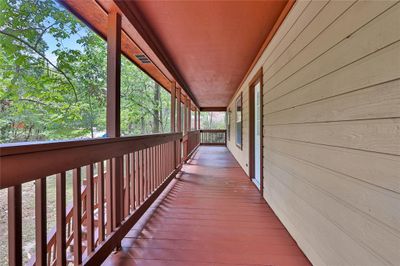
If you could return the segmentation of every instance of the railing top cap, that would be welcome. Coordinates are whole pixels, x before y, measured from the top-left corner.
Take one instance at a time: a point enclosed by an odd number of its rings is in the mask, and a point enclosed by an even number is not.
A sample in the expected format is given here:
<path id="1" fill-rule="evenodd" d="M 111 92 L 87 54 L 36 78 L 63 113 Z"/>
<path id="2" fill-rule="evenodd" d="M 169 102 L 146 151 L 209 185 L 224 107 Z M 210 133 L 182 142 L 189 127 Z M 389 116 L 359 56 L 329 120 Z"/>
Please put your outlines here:
<path id="1" fill-rule="evenodd" d="M 81 139 L 67 140 L 44 141 L 30 142 L 9 143 L 5 144 L 0 144 L 0 157 L 9 155 L 18 154 L 28 153 L 41 151 L 61 149 L 88 146 L 126 142 L 138 141 L 143 140 L 156 138 L 156 139 L 168 137 L 174 137 L 178 138 L 182 136 L 181 132 L 176 133 L 159 133 L 144 135 L 122 137 L 110 138 Z"/>

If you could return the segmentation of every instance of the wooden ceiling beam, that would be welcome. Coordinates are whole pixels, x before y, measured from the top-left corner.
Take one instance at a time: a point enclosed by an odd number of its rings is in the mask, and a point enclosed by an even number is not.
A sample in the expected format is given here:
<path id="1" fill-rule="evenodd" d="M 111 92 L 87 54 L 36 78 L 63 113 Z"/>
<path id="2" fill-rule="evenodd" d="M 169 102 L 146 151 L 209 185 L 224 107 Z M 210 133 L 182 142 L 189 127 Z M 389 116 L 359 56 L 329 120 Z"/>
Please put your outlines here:
<path id="1" fill-rule="evenodd" d="M 200 111 L 205 112 L 220 112 L 224 111 L 223 112 L 227 110 L 227 107 L 200 107 Z"/>

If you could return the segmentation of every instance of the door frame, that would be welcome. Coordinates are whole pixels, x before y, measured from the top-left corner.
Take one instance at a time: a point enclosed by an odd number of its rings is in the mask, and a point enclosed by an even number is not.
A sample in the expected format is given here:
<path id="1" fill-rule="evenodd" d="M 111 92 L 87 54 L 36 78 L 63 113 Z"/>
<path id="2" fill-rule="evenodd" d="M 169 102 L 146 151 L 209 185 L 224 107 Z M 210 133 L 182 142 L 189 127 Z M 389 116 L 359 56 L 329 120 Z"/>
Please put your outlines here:
<path id="1" fill-rule="evenodd" d="M 260 125 L 261 131 L 260 138 L 260 160 L 261 158 L 260 167 L 260 186 L 259 190 L 262 195 L 264 188 L 264 184 L 263 165 L 264 165 L 263 160 L 264 156 L 263 155 L 263 68 L 261 67 L 259 71 L 255 75 L 249 84 L 249 176 L 252 183 L 255 176 L 255 146 L 254 148 L 255 142 L 255 107 L 254 94 L 255 86 L 259 81 L 260 85 Z"/>

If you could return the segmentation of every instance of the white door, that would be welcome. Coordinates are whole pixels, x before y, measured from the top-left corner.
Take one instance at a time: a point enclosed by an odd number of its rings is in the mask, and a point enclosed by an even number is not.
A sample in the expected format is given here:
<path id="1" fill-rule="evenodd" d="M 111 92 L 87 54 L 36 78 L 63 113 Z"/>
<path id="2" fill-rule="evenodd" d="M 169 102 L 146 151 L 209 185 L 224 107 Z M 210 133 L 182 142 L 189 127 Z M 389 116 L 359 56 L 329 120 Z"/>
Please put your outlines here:
<path id="1" fill-rule="evenodd" d="M 261 138 L 261 111 L 260 92 L 261 94 L 260 87 L 260 83 L 257 83 L 254 89 L 254 109 L 255 107 L 254 114 L 255 114 L 254 121 L 254 135 L 255 133 L 254 140 L 254 168 L 255 166 L 254 173 L 254 182 L 260 190 L 261 174 L 261 156 L 260 152 Z"/>

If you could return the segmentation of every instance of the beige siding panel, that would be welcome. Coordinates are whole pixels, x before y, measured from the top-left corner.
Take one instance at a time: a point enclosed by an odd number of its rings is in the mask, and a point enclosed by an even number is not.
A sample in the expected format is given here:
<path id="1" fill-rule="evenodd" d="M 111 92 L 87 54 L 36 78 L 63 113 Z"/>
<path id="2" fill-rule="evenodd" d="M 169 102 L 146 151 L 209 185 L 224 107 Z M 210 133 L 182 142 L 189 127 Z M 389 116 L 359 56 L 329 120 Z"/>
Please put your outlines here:
<path id="1" fill-rule="evenodd" d="M 278 69 L 271 69 L 275 71 L 273 76 L 266 76 L 265 81 L 269 82 L 267 91 L 272 89 L 286 79 L 311 62 L 337 45 L 344 41 L 349 37 L 353 39 L 352 36 L 356 31 L 372 20 L 393 5 L 394 5 L 394 2 L 386 1 L 359 1 L 350 8 L 341 18 L 332 23 L 328 29 L 324 31 L 316 38 L 287 64 L 278 71 Z M 375 38 L 371 45 L 372 45 L 376 42 L 381 42 Z M 345 60 L 345 58 L 337 58 L 340 59 Z M 368 40 L 372 40 L 370 36 Z M 358 53 L 355 49 L 354 53 Z"/>
<path id="2" fill-rule="evenodd" d="M 272 52 L 267 59 L 268 65 L 272 65 L 282 54 L 282 53 L 286 52 L 293 42 L 298 42 L 298 36 L 303 32 L 306 27 L 316 19 L 318 20 L 319 16 L 318 15 L 321 10 L 330 2 L 328 1 L 310 1 L 306 8 L 304 10 L 295 23 L 288 31 L 283 37 L 279 43 Z M 307 39 L 302 39 L 300 39 L 307 42 Z M 269 69 L 264 69 L 264 74 L 267 70 Z"/>
<path id="3" fill-rule="evenodd" d="M 299 177 L 285 171 L 270 163 L 269 166 L 270 170 L 285 186 L 289 186 L 294 193 L 301 196 L 305 202 L 328 220 L 327 222 L 331 223 L 337 227 L 337 231 L 342 231 L 361 246 L 370 251 L 370 258 L 373 256 L 377 258 L 378 265 L 387 264 L 394 264 L 400 260 L 400 255 L 394 247 L 400 247 L 400 238 L 393 234 L 393 231 L 386 228 L 376 221 L 372 221 L 370 217 L 358 211 L 354 208 L 345 205 L 315 186 L 303 180 Z M 369 261 L 364 261 L 359 265 L 364 265 Z M 352 253 L 353 247 L 347 252 Z M 362 258 L 358 257 L 356 261 L 360 261 Z M 359 257 L 359 254 L 352 254 Z"/>
<path id="4" fill-rule="evenodd" d="M 396 156 L 355 150 L 307 143 L 280 139 L 268 137 L 264 141 L 264 157 L 268 159 L 268 150 L 275 150 L 290 155 L 294 157 L 337 172 L 357 179 L 395 192 L 400 193 L 400 178 L 399 174 L 400 164 L 400 157 Z"/>
<path id="5" fill-rule="evenodd" d="M 326 261 L 328 256 L 324 256 L 324 259 L 317 253 L 315 248 L 311 244 L 310 238 L 313 236 L 307 232 L 313 233 L 310 227 L 310 223 L 301 224 L 300 221 L 305 218 L 303 217 L 304 213 L 303 212 L 301 216 L 297 213 L 291 211 L 290 208 L 283 208 L 279 205 L 282 205 L 282 201 L 277 202 L 276 204 L 273 197 L 275 192 L 270 183 L 269 180 L 265 179 L 264 186 L 265 186 L 263 195 L 266 200 L 274 211 L 274 212 L 285 227 L 290 233 L 305 254 L 307 254 L 308 259 L 315 265 L 326 265 L 325 261 Z M 328 238 L 323 245 L 324 246 L 330 245 L 329 244 Z M 335 256 L 332 248 L 329 256 Z"/>
<path id="6" fill-rule="evenodd" d="M 293 90 L 289 93 L 264 105 L 265 114 L 267 114 L 293 107 L 346 93 L 388 81 L 400 78 L 400 62 L 399 55 L 400 51 L 398 46 L 394 48 L 388 47 L 361 59 L 349 65 L 331 73 L 322 78 L 295 90 Z"/>
<path id="7" fill-rule="evenodd" d="M 296 33 L 301 33 L 301 39 L 296 35 L 294 40 L 287 40 L 286 43 L 291 45 L 288 47 L 283 43 L 281 51 L 274 53 L 276 57 L 271 57 L 264 70 L 264 75 L 269 78 L 273 76 L 277 69 L 281 69 L 285 65 L 296 55 L 310 43 L 336 19 L 346 11 L 349 7 L 355 3 L 354 1 L 331 1 L 326 6 L 324 2 L 319 5 L 318 13 L 323 6 L 322 11 L 315 15 L 319 15 L 314 20 L 310 20 L 313 16 L 306 14 L 302 15 L 299 20 L 302 19 L 312 23 L 308 25 L 298 25 L 299 29 Z M 307 9 L 311 11 L 311 7 Z"/>
<path id="8" fill-rule="evenodd" d="M 274 54 L 275 54 L 274 50 L 279 47 L 287 44 L 284 40 L 282 43 L 282 39 L 287 35 L 290 30 L 298 24 L 298 20 L 303 17 L 303 13 L 308 6 L 315 1 L 311 1 L 305 0 L 307 1 L 297 1 L 291 9 L 274 36 L 262 54 L 260 58 L 256 63 L 254 67 L 250 72 L 244 83 L 239 90 L 247 90 L 248 84 L 252 78 L 256 75 L 259 70 L 268 59 L 269 63 L 269 57 Z M 317 2 L 319 0 L 314 0 Z"/>
<path id="9" fill-rule="evenodd" d="M 288 124 L 295 123 L 318 122 L 334 121 L 353 120 L 368 119 L 391 118 L 400 117 L 400 80 L 396 80 L 371 87 L 335 97 L 326 99 L 319 101 L 270 114 L 264 118 L 265 125 Z"/>
<path id="10" fill-rule="evenodd" d="M 398 193 L 374 186 L 356 179 L 296 158 L 278 151 L 268 150 L 269 155 L 266 163 L 271 168 L 271 163 L 280 169 L 295 177 L 296 181 L 292 180 L 293 182 L 306 183 L 312 186 L 321 193 L 329 196 L 331 200 L 336 201 L 344 206 L 339 207 L 353 210 L 359 216 L 355 219 L 361 219 L 357 224 L 358 228 L 364 223 L 368 224 L 368 228 L 375 229 L 370 231 L 362 232 L 362 234 L 367 234 L 370 239 L 365 243 L 372 242 L 376 236 L 375 242 L 383 241 L 375 234 L 384 236 L 389 241 L 378 244 L 383 246 L 390 243 L 395 244 L 400 248 L 400 196 Z M 343 223 L 343 228 L 351 227 L 355 226 Z M 358 235 L 358 229 L 352 229 L 351 231 Z M 365 236 L 355 236 L 353 237 L 364 238 Z M 381 207 L 386 205 L 386 209 Z M 374 243 L 366 245 L 376 245 Z M 398 209 L 398 211 L 392 211 Z M 377 249 L 378 247 L 372 248 Z"/>
<path id="11" fill-rule="evenodd" d="M 304 198 L 303 192 L 298 193 L 292 185 L 288 186 L 280 179 L 279 173 L 271 172 L 267 169 L 266 173 L 268 177 L 265 183 L 266 189 L 267 199 L 273 208 L 278 217 L 281 212 L 285 212 L 295 224 L 296 229 L 304 233 L 307 242 L 315 249 L 317 254 L 321 257 L 325 265 L 375 265 L 387 265 L 385 261 L 372 254 L 364 248 L 359 245 L 357 241 L 353 239 L 324 216 L 317 210 L 308 204 Z M 307 254 L 313 263 L 314 258 Z M 298 243 L 302 246 L 302 238 Z"/>
<path id="12" fill-rule="evenodd" d="M 350 148 L 396 155 L 400 155 L 400 119 L 381 119 L 377 120 L 350 121 L 340 122 L 322 123 L 296 124 L 269 126 L 265 128 L 264 133 L 265 137 L 272 137 L 307 142 L 311 143 L 329 145 L 346 148 Z"/>
<path id="13" fill-rule="evenodd" d="M 394 25 L 400 24 L 400 3 L 386 12 L 380 15 L 332 48 L 305 66 L 300 68 L 295 67 L 290 71 L 297 71 L 284 80 L 279 80 L 279 84 L 274 86 L 274 80 L 266 81 L 271 90 L 266 93 L 267 103 L 287 93 L 312 82 L 332 72 L 356 61 L 365 56 L 372 54 L 385 47 L 400 40 L 400 27 Z M 374 41 L 371 41 L 371 36 L 375 36 Z M 400 58 L 400 52 L 396 55 Z"/>

